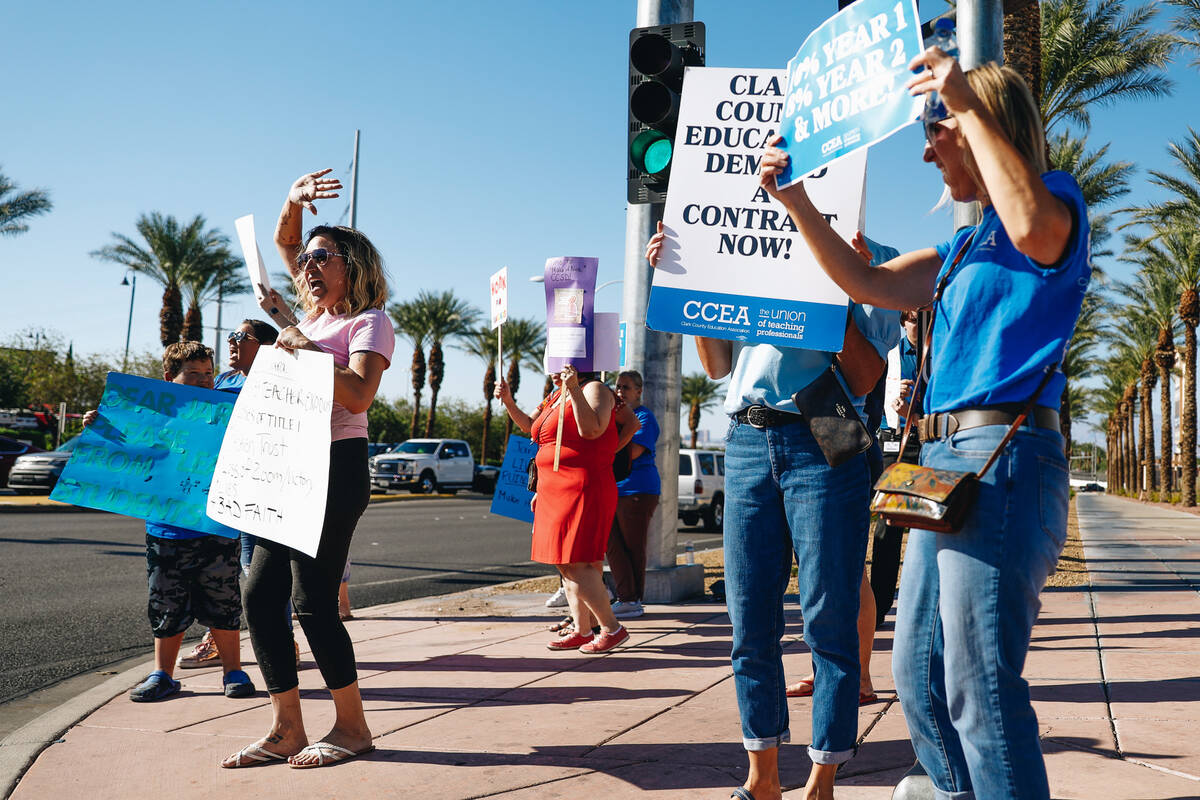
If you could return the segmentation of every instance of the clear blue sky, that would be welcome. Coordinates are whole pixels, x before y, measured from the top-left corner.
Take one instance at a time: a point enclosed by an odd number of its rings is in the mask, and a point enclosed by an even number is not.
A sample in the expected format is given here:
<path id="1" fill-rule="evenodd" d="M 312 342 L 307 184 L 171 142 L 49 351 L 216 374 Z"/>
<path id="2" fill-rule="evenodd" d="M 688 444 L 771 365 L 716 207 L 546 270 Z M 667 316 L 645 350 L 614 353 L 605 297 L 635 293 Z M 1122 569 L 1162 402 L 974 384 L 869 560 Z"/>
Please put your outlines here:
<path id="1" fill-rule="evenodd" d="M 355 127 L 362 130 L 358 223 L 388 260 L 394 300 L 448 287 L 485 308 L 488 276 L 502 265 L 510 267 L 512 315 L 544 314 L 541 286 L 524 281 L 554 255 L 599 256 L 601 281 L 621 278 L 624 241 L 627 35 L 635 20 L 636 0 L 569 3 L 529 0 L 458 2 L 259 2 L 156 3 L 115 0 L 109 3 L 21 3 L 5 9 L 5 95 L 8 112 L 0 168 L 22 188 L 48 188 L 56 208 L 24 235 L 0 240 L 14 297 L 0 331 L 2 341 L 39 326 L 73 341 L 77 352 L 121 355 L 130 301 L 119 267 L 89 257 L 118 231 L 133 236 L 136 216 L 153 210 L 187 219 L 198 213 L 232 237 L 235 217 L 255 213 L 260 243 L 272 271 L 280 269 L 269 238 L 286 189 L 299 173 L 326 167 L 347 178 Z M 920 163 L 921 129 L 914 125 L 871 150 L 868 174 L 867 234 L 902 250 L 928 245 L 949 235 L 949 217 L 924 214 L 941 192 L 935 168 Z M 812 28 L 837 9 L 835 0 L 695 0 L 695 15 L 707 25 L 709 66 L 783 67 Z M 1092 146 L 1112 141 L 1110 156 L 1137 163 L 1131 202 L 1147 201 L 1146 168 L 1168 169 L 1166 140 L 1182 138 L 1200 103 L 1200 74 L 1179 64 L 1170 71 L 1178 85 L 1174 98 L 1142 107 L 1130 103 L 1093 113 Z M 156 351 L 161 289 L 142 278 L 133 311 L 132 351 Z M 482 367 L 452 350 L 442 396 L 478 401 Z M 388 398 L 409 394 L 409 348 L 401 344 L 380 389 Z M 225 324 L 262 313 L 249 297 L 225 304 Z M 320 205 L 317 220 L 338 222 L 349 194 Z M 611 287 L 597 297 L 600 310 L 620 310 L 620 287 Z M 540 396 L 539 380 L 525 380 L 519 400 L 528 407 Z M 685 373 L 700 368 L 690 342 L 685 342 Z M 923 0 L 924 19 L 942 11 L 942 3 Z M 722 421 L 710 413 L 701 427 L 719 431 Z M 216 308 L 209 306 L 204 323 L 214 325 Z"/>

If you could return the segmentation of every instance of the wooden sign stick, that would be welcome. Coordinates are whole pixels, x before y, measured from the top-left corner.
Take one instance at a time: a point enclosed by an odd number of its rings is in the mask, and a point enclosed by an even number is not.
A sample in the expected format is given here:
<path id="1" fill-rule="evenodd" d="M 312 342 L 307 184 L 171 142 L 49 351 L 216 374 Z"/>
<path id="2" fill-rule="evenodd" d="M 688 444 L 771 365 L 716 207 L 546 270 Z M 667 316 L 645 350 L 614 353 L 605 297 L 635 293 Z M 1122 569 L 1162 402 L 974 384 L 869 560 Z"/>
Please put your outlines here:
<path id="1" fill-rule="evenodd" d="M 558 424 L 556 434 L 553 468 L 555 472 L 559 471 L 559 465 L 562 443 L 562 436 L 565 414 L 565 402 L 566 398 L 565 389 L 560 389 Z"/>

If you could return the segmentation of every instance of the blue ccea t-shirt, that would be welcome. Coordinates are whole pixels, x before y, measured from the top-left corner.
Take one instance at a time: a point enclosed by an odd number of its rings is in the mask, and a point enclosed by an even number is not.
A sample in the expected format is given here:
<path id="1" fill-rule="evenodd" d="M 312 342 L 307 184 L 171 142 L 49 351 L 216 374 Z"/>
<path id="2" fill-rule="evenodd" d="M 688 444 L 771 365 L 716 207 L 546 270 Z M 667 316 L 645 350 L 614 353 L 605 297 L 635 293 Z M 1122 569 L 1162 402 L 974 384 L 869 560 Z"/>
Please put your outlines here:
<path id="1" fill-rule="evenodd" d="M 619 497 L 640 494 L 661 495 L 661 481 L 655 461 L 655 447 L 660 433 L 658 423 L 649 408 L 640 405 L 634 412 L 642 426 L 630 442 L 645 447 L 645 452 L 632 461 L 630 474 L 623 480 L 617 483 Z"/>
<path id="2" fill-rule="evenodd" d="M 923 403 L 927 412 L 947 412 L 967 407 L 1027 402 L 1042 378 L 1044 368 L 1059 361 L 1073 332 L 1090 277 L 1090 230 L 1085 203 L 1076 181 L 1066 172 L 1052 171 L 1041 176 L 1048 190 L 1068 206 L 1073 216 L 1072 235 L 1058 264 L 1041 265 L 1016 250 L 993 207 L 987 207 L 978 226 L 965 228 L 936 249 L 943 261 L 939 282 L 973 230 L 975 235 L 966 254 L 952 274 L 937 308 L 931 340 L 931 376 Z M 1038 398 L 1037 404 L 1058 410 L 1066 379 L 1059 369 Z"/>

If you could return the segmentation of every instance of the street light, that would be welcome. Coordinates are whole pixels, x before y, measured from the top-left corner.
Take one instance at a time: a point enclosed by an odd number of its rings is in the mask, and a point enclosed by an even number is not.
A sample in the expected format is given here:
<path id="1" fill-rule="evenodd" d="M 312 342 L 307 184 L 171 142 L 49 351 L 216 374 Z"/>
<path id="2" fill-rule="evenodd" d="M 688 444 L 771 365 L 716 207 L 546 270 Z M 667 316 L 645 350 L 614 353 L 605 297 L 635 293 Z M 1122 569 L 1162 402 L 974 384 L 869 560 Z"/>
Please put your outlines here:
<path id="1" fill-rule="evenodd" d="M 122 371 L 127 372 L 127 366 L 134 301 L 136 289 L 136 273 L 127 272 L 120 285 L 131 287 L 130 303 L 128 319 Z M 132 280 L 129 279 L 132 275 Z"/>

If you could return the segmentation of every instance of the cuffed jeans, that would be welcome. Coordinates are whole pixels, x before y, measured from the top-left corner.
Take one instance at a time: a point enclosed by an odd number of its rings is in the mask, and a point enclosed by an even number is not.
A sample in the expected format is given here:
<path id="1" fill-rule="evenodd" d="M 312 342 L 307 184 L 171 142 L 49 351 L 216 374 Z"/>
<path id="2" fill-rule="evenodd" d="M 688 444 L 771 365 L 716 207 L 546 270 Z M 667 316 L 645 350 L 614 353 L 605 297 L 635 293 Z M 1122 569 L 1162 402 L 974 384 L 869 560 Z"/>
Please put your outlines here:
<path id="1" fill-rule="evenodd" d="M 941 534 L 911 529 L 901 582 L 893 668 L 896 686 L 917 757 L 932 780 L 937 798 L 1045 800 L 1050 794 L 1027 682 L 1021 676 L 1034 623 L 1040 608 L 1039 592 L 1054 570 L 1066 537 L 1068 476 L 1061 435 L 1055 431 L 1025 428 L 1019 431 L 984 478 L 976 502 L 959 533 Z M 1008 430 L 999 425 L 965 430 L 947 439 L 923 445 L 921 460 L 926 467 L 978 472 Z"/>
<path id="2" fill-rule="evenodd" d="M 783 595 L 789 579 L 794 550 L 798 566 L 799 598 L 804 620 L 804 639 L 811 649 L 815 673 L 810 758 L 814 763 L 838 764 L 852 757 L 856 741 L 860 669 L 856 624 L 867 537 L 869 484 L 866 458 L 862 454 L 834 469 L 828 466 L 805 422 L 762 429 L 732 420 L 726 442 L 725 571 L 727 605 L 733 629 L 732 661 L 745 749 L 753 751 L 770 749 L 790 739 L 781 643 L 784 632 Z"/>

